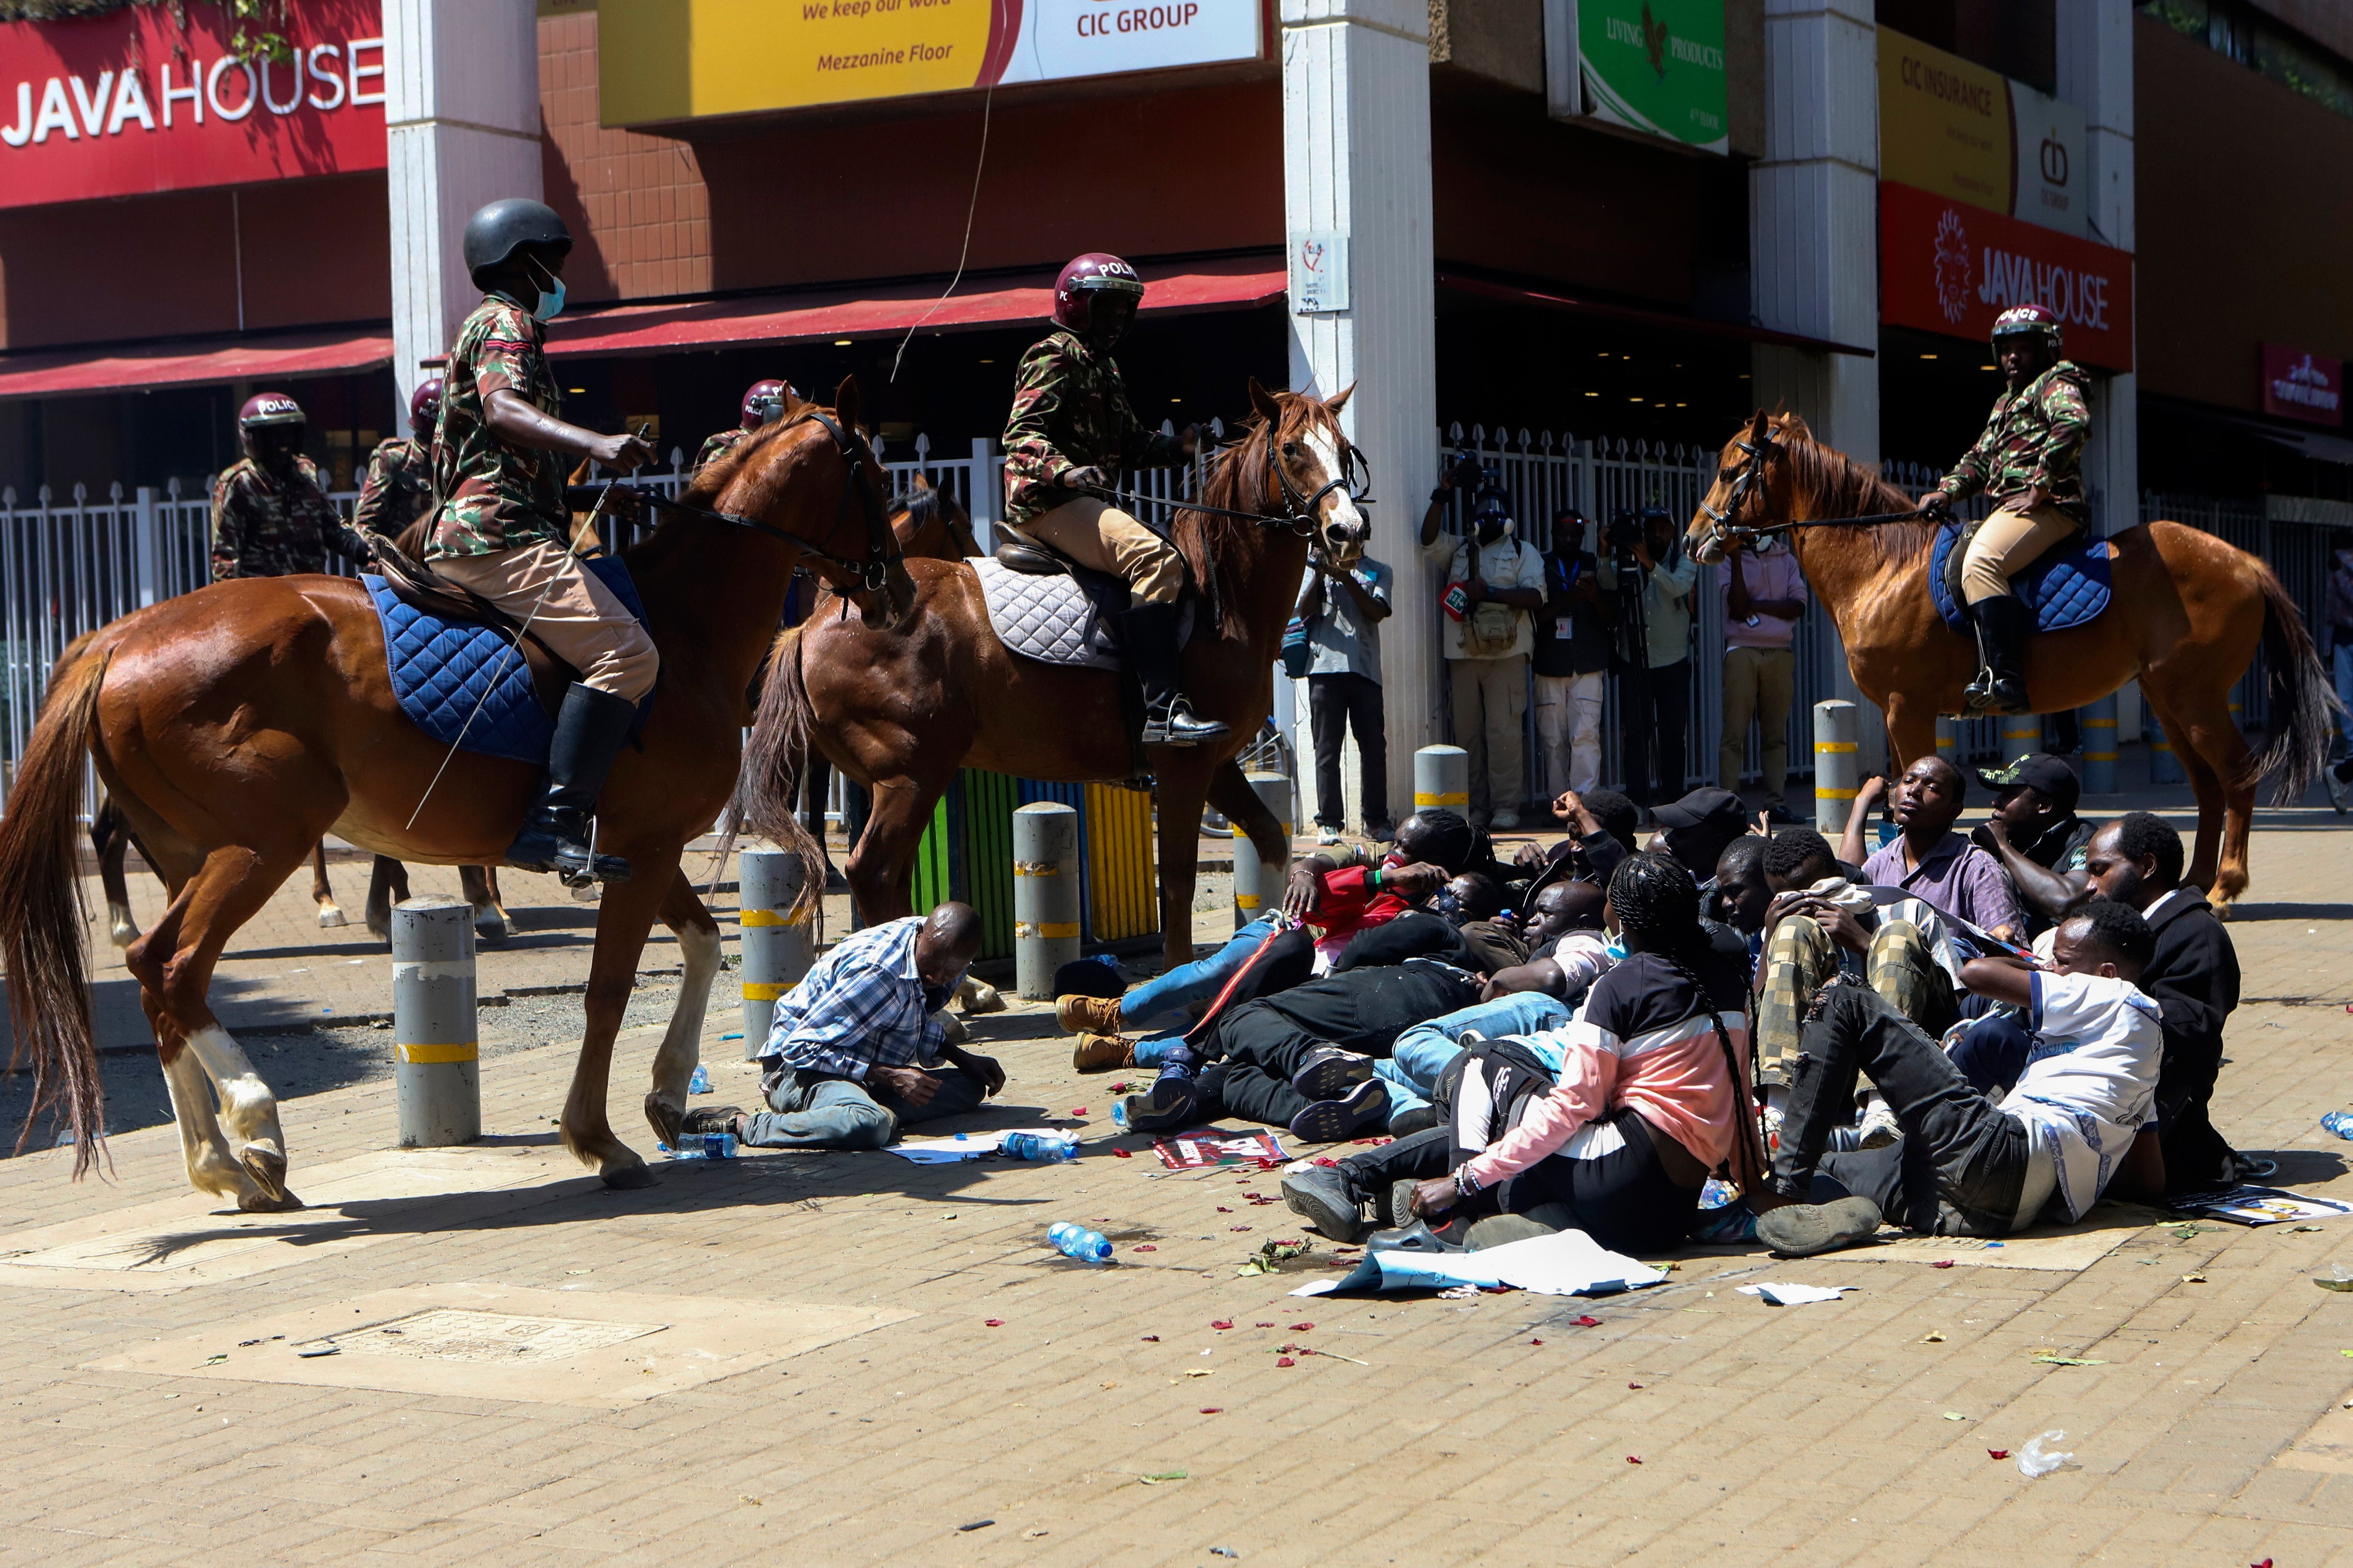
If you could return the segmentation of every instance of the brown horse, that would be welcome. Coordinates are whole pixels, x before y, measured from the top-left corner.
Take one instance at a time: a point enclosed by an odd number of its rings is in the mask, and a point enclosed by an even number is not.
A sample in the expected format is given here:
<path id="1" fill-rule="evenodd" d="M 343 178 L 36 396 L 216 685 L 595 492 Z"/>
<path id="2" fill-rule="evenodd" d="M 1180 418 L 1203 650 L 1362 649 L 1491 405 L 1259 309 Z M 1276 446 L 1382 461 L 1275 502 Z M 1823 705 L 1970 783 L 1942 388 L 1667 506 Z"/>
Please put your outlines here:
<path id="1" fill-rule="evenodd" d="M 2097 701 L 2137 677 L 2199 799 L 2200 825 L 2188 881 L 2208 888 L 2219 914 L 2248 887 L 2247 839 L 2257 781 L 2277 769 L 2282 803 L 2300 795 L 2325 760 L 2335 700 L 2298 610 L 2267 564 L 2216 537 L 2171 521 L 2130 527 L 2111 537 L 2112 605 L 2089 625 L 2031 637 L 2024 668 L 2034 711 L 2059 711 Z M 1962 712 L 1962 690 L 1977 668 L 1974 641 L 1948 629 L 1933 605 L 1927 580 L 1934 526 L 1904 520 L 1862 527 L 1806 526 L 1810 521 L 1915 512 L 1915 500 L 1863 466 L 1813 440 L 1800 417 L 1763 414 L 1722 449 L 1718 476 L 1686 532 L 1692 554 L 1702 561 L 1721 561 L 1726 533 L 1793 523 L 1787 535 L 1813 593 L 1832 613 L 1855 685 L 1883 710 L 1894 769 L 1934 751 L 1936 716 Z M 2229 694 L 2261 647 L 2266 651 L 2273 729 L 2265 752 L 2253 755 L 2229 711 Z"/>
<path id="2" fill-rule="evenodd" d="M 328 830 L 366 849 L 429 864 L 486 864 L 500 858 L 540 784 L 532 765 L 448 750 L 410 723 L 393 695 L 378 618 L 360 585 L 343 578 L 300 576 L 223 582 L 143 609 L 104 628 L 51 688 L 0 826 L 0 939 L 17 1052 L 36 1068 L 35 1111 L 54 1105 L 75 1137 L 79 1174 L 103 1132 L 73 848 L 73 817 L 87 755 L 171 889 L 169 910 L 126 955 L 158 1045 L 193 1184 L 255 1210 L 293 1207 L 276 1098 L 206 1005 L 208 982 L 223 947 Z M 665 1140 L 676 1136 L 720 948 L 719 931 L 679 866 L 683 846 L 708 828 L 733 787 L 749 683 L 776 625 L 794 564 L 806 556 L 846 580 L 879 583 L 860 611 L 885 621 L 912 597 L 880 510 L 886 478 L 855 429 L 857 387 L 845 381 L 837 415 L 800 403 L 693 480 L 685 500 L 704 513 L 675 512 L 627 555 L 663 667 L 639 752 L 623 752 L 600 800 L 599 847 L 628 858 L 634 878 L 605 887 L 586 994 L 585 1040 L 560 1123 L 565 1143 L 614 1186 L 648 1185 L 654 1174 L 611 1131 L 605 1108 L 611 1051 L 649 924 L 658 916 L 679 936 L 684 970 L 681 1000 L 654 1060 L 648 1118 Z"/>
<path id="3" fill-rule="evenodd" d="M 976 574 L 962 563 L 912 562 L 916 610 L 902 630 L 877 633 L 834 616 L 817 616 L 778 639 L 744 774 L 744 813 L 755 829 L 808 853 L 807 839 L 790 807 L 807 744 L 874 795 L 872 814 L 846 869 L 861 913 L 871 921 L 911 913 L 911 867 L 923 831 L 955 770 L 967 765 L 1053 782 L 1124 781 L 1134 770 L 1118 675 L 1050 665 L 1009 653 L 992 629 Z M 1353 455 L 1337 418 L 1348 392 L 1325 402 L 1303 394 L 1270 394 L 1252 382 L 1253 419 L 1212 468 L 1201 500 L 1208 507 L 1281 519 L 1280 527 L 1180 509 L 1172 533 L 1204 595 L 1183 668 L 1198 712 L 1229 723 L 1229 736 L 1211 747 L 1155 748 L 1147 759 L 1157 782 L 1164 944 L 1171 963 L 1189 962 L 1198 826 L 1204 798 L 1244 828 L 1260 857 L 1279 866 L 1289 851 L 1280 823 L 1257 797 L 1235 760 L 1271 710 L 1273 667 L 1315 532 L 1331 558 L 1345 563 L 1360 552 L 1366 524 L 1340 483 Z"/>

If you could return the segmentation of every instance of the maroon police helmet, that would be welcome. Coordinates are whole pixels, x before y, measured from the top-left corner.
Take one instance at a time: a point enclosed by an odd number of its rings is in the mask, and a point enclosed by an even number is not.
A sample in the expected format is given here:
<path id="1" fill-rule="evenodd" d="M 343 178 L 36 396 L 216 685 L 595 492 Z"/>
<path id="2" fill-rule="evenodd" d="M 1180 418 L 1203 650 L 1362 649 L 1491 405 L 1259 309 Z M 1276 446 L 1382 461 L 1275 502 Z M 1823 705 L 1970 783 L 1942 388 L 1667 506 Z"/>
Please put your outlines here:
<path id="1" fill-rule="evenodd" d="M 753 430 L 779 416 L 791 389 L 787 382 L 770 377 L 753 384 L 744 393 L 740 408 L 742 428 Z"/>
<path id="2" fill-rule="evenodd" d="M 278 392 L 261 392 L 248 399 L 239 411 L 237 422 L 240 431 L 250 431 L 272 426 L 301 426 L 307 423 L 305 415 L 298 403 L 288 395 Z"/>
<path id="3" fill-rule="evenodd" d="M 429 439 L 436 430 L 444 386 L 443 378 L 436 376 L 423 382 L 413 391 L 409 403 L 409 421 L 412 433 L 419 438 Z"/>
<path id="4" fill-rule="evenodd" d="M 1120 258 L 1107 253 L 1086 253 L 1066 264 L 1056 282 L 1052 317 L 1057 323 L 1074 331 L 1084 332 L 1092 323 L 1092 298 L 1100 292 L 1127 295 L 1140 305 L 1145 289 L 1134 268 Z"/>
<path id="5" fill-rule="evenodd" d="M 1998 318 L 1990 337 L 1998 352 L 2003 338 L 2013 336 L 2036 336 L 2042 338 L 2053 355 L 2063 353 L 2063 327 L 2059 317 L 2052 310 L 2040 303 L 2029 302 L 2005 310 Z"/>

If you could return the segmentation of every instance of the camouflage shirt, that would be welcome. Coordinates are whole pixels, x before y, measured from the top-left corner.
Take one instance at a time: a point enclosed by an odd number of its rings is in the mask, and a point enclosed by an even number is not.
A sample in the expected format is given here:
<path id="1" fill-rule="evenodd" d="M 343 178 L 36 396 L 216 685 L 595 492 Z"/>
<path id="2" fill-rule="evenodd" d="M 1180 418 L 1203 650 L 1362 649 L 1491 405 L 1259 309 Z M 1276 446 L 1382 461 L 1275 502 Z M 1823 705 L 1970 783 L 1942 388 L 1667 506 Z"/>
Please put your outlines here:
<path id="1" fill-rule="evenodd" d="M 570 520 L 565 498 L 565 467 L 561 454 L 512 447 L 492 435 L 485 420 L 485 400 L 497 390 L 512 390 L 550 416 L 561 416 L 561 395 L 543 352 L 543 326 L 518 305 L 491 296 L 466 320 L 447 361 L 438 436 L 433 453 L 434 489 L 440 500 L 427 558 L 490 553 L 565 538 Z"/>
<path id="2" fill-rule="evenodd" d="M 432 458 L 426 442 L 412 437 L 397 437 L 382 441 L 375 450 L 353 519 L 354 528 L 395 540 L 433 504 Z"/>
<path id="3" fill-rule="evenodd" d="M 239 460 L 217 478 L 213 493 L 211 563 L 214 581 L 325 572 L 329 550 L 364 562 L 371 556 L 370 545 L 346 524 L 327 495 L 318 468 L 308 458 L 297 455 L 291 479 L 281 480 L 248 458 Z"/>
<path id="4" fill-rule="evenodd" d="M 2089 417 L 2085 395 L 2089 376 L 2072 362 L 2061 361 L 2015 393 L 1998 397 L 1983 434 L 1938 487 L 1949 498 L 1957 500 L 1984 489 L 1998 506 L 2039 487 L 2059 510 L 2084 524 L 2090 520 L 2080 471 L 2081 450 L 2088 434 Z"/>
<path id="5" fill-rule="evenodd" d="M 693 466 L 693 471 L 698 472 L 734 449 L 751 433 L 738 426 L 723 429 L 711 436 L 700 449 Z"/>
<path id="6" fill-rule="evenodd" d="M 1019 364 L 1012 409 L 1006 432 L 1007 522 L 1016 526 L 1027 523 L 1071 498 L 1054 482 L 1070 468 L 1098 467 L 1117 486 L 1128 468 L 1151 463 L 1178 461 L 1178 449 L 1171 439 L 1144 428 L 1132 407 L 1115 363 L 1066 330 L 1057 330 L 1027 351 Z"/>

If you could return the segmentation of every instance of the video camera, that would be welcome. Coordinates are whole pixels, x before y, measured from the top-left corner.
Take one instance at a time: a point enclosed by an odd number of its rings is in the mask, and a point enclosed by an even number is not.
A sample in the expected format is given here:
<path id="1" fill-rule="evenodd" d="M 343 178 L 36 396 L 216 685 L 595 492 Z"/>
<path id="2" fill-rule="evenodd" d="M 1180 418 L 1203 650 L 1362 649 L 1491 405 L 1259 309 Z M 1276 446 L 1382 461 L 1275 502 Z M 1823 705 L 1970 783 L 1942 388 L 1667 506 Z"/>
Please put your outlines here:
<path id="1" fill-rule="evenodd" d="M 1630 557 L 1635 546 L 1644 541 L 1648 514 L 1628 510 L 1620 510 L 1611 514 L 1602 534 L 1603 545 L 1616 556 Z"/>
<path id="2" fill-rule="evenodd" d="M 1454 488 L 1474 496 L 1488 489 L 1500 489 L 1502 481 L 1500 470 L 1466 452 L 1448 468 L 1447 477 Z"/>

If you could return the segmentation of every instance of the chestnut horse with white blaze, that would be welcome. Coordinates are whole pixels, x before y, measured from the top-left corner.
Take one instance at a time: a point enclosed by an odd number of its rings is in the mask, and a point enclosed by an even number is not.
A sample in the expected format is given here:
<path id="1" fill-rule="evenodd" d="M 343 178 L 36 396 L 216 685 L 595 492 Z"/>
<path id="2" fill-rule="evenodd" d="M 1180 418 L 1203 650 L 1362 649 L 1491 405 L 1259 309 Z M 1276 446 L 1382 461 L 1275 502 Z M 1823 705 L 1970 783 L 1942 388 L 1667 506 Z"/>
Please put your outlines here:
<path id="1" fill-rule="evenodd" d="M 2199 831 L 2186 881 L 2207 889 L 2219 915 L 2248 888 L 2248 837 L 2257 781 L 2276 769 L 2278 803 L 2297 799 L 2326 760 L 2336 700 L 2296 606 L 2266 563 L 2212 535 L 2168 520 L 2130 527 L 2110 537 L 2112 602 L 2089 624 L 2030 637 L 2024 667 L 2031 711 L 2063 711 L 2100 700 L 2135 678 L 2188 774 L 2199 804 Z M 1686 542 L 1695 559 L 1720 562 L 1727 534 L 1783 530 L 1815 596 L 1833 616 L 1855 685 L 1883 710 L 1894 770 L 1934 752 L 1936 717 L 1963 712 L 1962 691 L 1978 667 L 1974 641 L 1948 627 L 1933 604 L 1928 578 L 1935 526 L 1915 518 L 1916 501 L 1871 469 L 1815 441 L 1799 416 L 1758 414 L 1721 452 L 1718 476 L 1689 525 Z M 2262 647 L 2266 651 L 2272 731 L 2263 753 L 2253 754 L 2230 711 L 2230 692 Z M 1897 517 L 1904 520 L 1839 527 L 1840 519 Z"/>
<path id="2" fill-rule="evenodd" d="M 0 823 L 0 942 L 17 1055 L 35 1068 L 34 1112 L 54 1106 L 76 1140 L 76 1174 L 89 1167 L 103 1128 L 76 871 L 75 819 L 86 755 L 168 884 L 170 907 L 125 954 L 157 1042 L 193 1184 L 255 1211 L 295 1207 L 276 1097 L 207 1006 L 207 987 L 220 952 L 328 831 L 373 852 L 434 865 L 496 863 L 541 785 L 535 766 L 449 749 L 416 728 L 394 697 L 378 614 L 358 583 L 318 574 L 223 582 L 141 610 L 102 629 L 53 684 Z M 799 402 L 691 482 L 686 503 L 625 554 L 662 664 L 640 751 L 623 750 L 599 801 L 599 847 L 630 861 L 632 879 L 607 884 L 598 909 L 582 1048 L 560 1122 L 564 1143 L 614 1187 L 648 1185 L 654 1173 L 610 1129 L 606 1101 L 611 1051 L 651 921 L 658 917 L 679 936 L 684 973 L 677 1010 L 655 1055 L 646 1111 L 658 1135 L 676 1138 L 720 950 L 719 931 L 679 865 L 681 853 L 727 804 L 736 778 L 748 688 L 770 641 L 797 562 L 860 587 L 861 613 L 882 620 L 902 610 L 910 593 L 881 507 L 887 479 L 856 430 L 857 389 L 844 382 L 837 413 Z"/>
<path id="3" fill-rule="evenodd" d="M 911 913 L 913 855 L 936 803 L 961 766 L 1053 782 L 1124 782 L 1134 771 L 1119 673 L 1045 663 L 1008 651 L 992 627 L 977 574 L 965 563 L 912 560 L 915 613 L 898 628 L 881 632 L 820 614 L 778 638 L 744 770 L 742 809 L 754 829 L 809 857 L 815 850 L 791 808 L 808 747 L 872 794 L 872 813 L 845 870 L 861 914 L 873 922 Z M 1367 526 L 1346 481 L 1356 458 L 1337 417 L 1348 397 L 1268 392 L 1251 382 L 1252 416 L 1240 440 L 1215 460 L 1197 510 L 1177 508 L 1171 532 L 1200 589 L 1193 633 L 1182 654 L 1186 686 L 1200 716 L 1226 721 L 1229 736 L 1206 747 L 1149 747 L 1147 758 L 1156 783 L 1164 945 L 1170 963 L 1189 962 L 1199 825 L 1204 799 L 1243 827 L 1261 858 L 1280 866 L 1290 849 L 1282 826 L 1251 789 L 1236 760 L 1271 710 L 1273 668 L 1314 537 L 1342 564 L 1360 554 Z"/>

